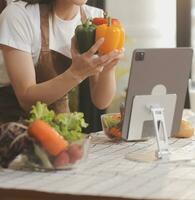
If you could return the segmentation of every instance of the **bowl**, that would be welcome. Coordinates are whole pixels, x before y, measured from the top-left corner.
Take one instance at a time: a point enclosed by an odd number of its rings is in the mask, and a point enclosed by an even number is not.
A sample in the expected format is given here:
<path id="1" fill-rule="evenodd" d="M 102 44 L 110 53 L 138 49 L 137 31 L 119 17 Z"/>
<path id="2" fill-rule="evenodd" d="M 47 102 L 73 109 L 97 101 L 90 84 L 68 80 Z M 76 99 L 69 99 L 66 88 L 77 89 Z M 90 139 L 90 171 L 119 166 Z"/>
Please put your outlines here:
<path id="1" fill-rule="evenodd" d="M 65 151 L 63 151 L 52 160 L 52 164 L 54 169 L 70 169 L 76 166 L 80 163 L 86 161 L 88 154 L 89 147 L 91 136 L 87 135 L 84 135 L 82 139 L 75 141 L 70 143 L 68 149 Z"/>
<path id="2" fill-rule="evenodd" d="M 105 114 L 101 115 L 101 122 L 103 130 L 103 131 L 107 137 L 108 136 L 111 139 L 120 140 L 122 137 L 122 125 L 121 114 L 119 113 L 107 113 L 109 114 Z"/>
<path id="3" fill-rule="evenodd" d="M 82 162 L 86 161 L 90 144 L 91 136 L 83 134 L 83 135 L 82 139 L 77 140 L 68 144 L 68 149 L 62 151 L 57 155 L 56 156 L 50 155 L 48 153 L 42 146 L 34 141 L 32 142 L 31 146 L 28 150 L 21 154 L 15 159 L 10 163 L 9 168 L 14 169 L 20 170 L 37 171 L 45 172 L 45 171 L 66 170 L 71 169 L 76 167 Z"/>

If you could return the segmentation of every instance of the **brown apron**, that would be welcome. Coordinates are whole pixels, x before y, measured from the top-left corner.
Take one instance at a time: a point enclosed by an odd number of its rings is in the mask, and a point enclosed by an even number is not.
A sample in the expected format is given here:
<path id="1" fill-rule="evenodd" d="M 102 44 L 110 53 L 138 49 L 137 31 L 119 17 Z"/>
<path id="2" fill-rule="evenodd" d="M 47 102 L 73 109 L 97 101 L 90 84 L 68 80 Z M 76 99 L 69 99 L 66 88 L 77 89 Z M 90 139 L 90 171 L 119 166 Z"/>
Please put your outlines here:
<path id="1" fill-rule="evenodd" d="M 51 79 L 62 73 L 69 68 L 72 62 L 71 59 L 59 53 L 49 49 L 49 17 L 52 13 L 50 7 L 44 4 L 40 4 L 40 13 L 41 35 L 41 41 L 42 39 L 41 48 L 39 59 L 36 67 L 35 68 L 36 73 L 37 83 L 40 83 Z M 24 112 L 19 105 L 13 90 L 11 86 L 8 87 L 0 88 L 0 123 L 10 121 L 14 121 L 18 120 L 21 116 L 25 116 Z M 54 109 L 56 113 L 65 112 L 69 112 L 68 95 L 65 95 L 64 97 L 58 100 L 51 105 L 50 104 L 50 108 Z"/>
<path id="2" fill-rule="evenodd" d="M 43 82 L 51 79 L 62 73 L 66 70 L 68 69 L 72 62 L 71 59 L 59 53 L 49 49 L 49 17 L 52 13 L 52 11 L 49 6 L 48 6 L 44 4 L 40 4 L 40 14 L 41 34 L 41 39 L 42 41 L 41 50 L 38 62 L 36 68 L 35 67 L 36 73 L 37 83 Z M 64 97 L 58 100 L 49 107 L 53 109 L 54 109 L 56 113 L 65 112 L 69 112 L 68 97 L 68 95 L 65 95 Z"/>

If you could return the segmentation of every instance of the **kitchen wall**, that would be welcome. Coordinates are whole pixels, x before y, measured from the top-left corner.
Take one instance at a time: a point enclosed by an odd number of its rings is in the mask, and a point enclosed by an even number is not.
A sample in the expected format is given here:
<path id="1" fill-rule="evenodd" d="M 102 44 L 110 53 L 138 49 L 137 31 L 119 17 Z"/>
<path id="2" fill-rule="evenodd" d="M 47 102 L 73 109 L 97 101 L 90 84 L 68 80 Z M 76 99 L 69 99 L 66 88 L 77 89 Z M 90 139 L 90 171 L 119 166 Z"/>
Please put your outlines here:
<path id="1" fill-rule="evenodd" d="M 124 101 L 125 94 L 125 90 L 127 87 L 128 77 L 130 68 L 131 56 L 134 48 L 150 48 L 155 47 L 159 48 L 164 47 L 176 47 L 176 0 L 126 0 L 116 1 L 110 0 L 106 0 L 106 10 L 112 17 L 119 18 L 123 24 L 125 28 L 126 32 L 125 55 L 124 59 L 118 64 L 117 71 L 117 94 L 115 99 L 112 105 L 108 110 L 108 112 L 115 112 L 119 111 L 119 106 L 122 101 Z"/>

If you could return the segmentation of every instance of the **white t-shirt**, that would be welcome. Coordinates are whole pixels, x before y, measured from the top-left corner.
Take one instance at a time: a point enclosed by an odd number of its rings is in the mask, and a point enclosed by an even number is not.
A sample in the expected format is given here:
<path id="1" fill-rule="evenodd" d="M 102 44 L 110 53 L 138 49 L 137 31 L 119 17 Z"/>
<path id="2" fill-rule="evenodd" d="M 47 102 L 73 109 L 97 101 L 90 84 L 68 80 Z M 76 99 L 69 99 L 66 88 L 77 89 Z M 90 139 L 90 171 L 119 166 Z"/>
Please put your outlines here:
<path id="1" fill-rule="evenodd" d="M 40 16 L 39 5 L 40 4 L 30 5 L 26 7 L 26 3 L 22 1 L 16 2 L 11 2 L 5 9 L 0 16 L 0 43 L 29 53 L 32 55 L 33 63 L 36 64 L 38 60 L 40 52 L 41 46 Z M 79 11 L 78 14 L 71 20 L 64 20 L 55 15 L 53 21 L 50 17 L 49 22 L 49 48 L 69 57 L 71 57 L 70 50 L 71 43 L 71 39 L 74 35 L 74 31 L 77 25 L 81 24 L 80 15 Z M 96 8 L 86 5 L 82 6 L 88 18 L 98 17 L 102 17 L 104 12 L 100 9 Z M 10 83 L 9 79 L 7 75 L 4 63 L 0 63 L 0 86 L 4 86 Z"/>

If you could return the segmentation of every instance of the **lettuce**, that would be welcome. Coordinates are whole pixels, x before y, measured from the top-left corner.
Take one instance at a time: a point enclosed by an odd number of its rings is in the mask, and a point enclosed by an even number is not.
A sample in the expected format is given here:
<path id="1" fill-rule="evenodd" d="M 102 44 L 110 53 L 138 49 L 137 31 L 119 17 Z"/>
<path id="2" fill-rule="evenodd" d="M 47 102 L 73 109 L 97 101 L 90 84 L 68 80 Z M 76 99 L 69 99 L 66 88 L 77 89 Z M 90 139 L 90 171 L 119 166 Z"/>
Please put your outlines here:
<path id="1" fill-rule="evenodd" d="M 89 124 L 85 123 L 84 116 L 84 114 L 79 112 L 70 113 L 66 113 L 54 114 L 56 113 L 52 110 L 49 110 L 46 104 L 39 102 L 37 102 L 33 107 L 32 105 L 32 109 L 30 112 L 30 117 L 28 121 L 30 123 L 38 119 L 40 119 L 48 123 L 62 136 L 67 140 L 70 142 L 78 140 L 82 138 L 83 137 L 82 132 L 82 128 L 86 128 L 88 125 Z"/>
<path id="2" fill-rule="evenodd" d="M 70 141 L 74 141 L 82 138 L 82 128 L 85 128 L 89 125 L 84 121 L 84 117 L 83 113 L 75 112 L 73 113 L 62 113 L 57 115 L 54 120 L 54 127 L 66 140 Z"/>
<path id="3" fill-rule="evenodd" d="M 49 110 L 46 104 L 45 103 L 37 102 L 36 104 L 32 106 L 32 110 L 31 108 L 29 119 L 30 118 L 28 121 L 28 122 L 32 122 L 38 119 L 40 119 L 44 121 L 49 123 L 50 124 L 53 120 L 55 116 L 55 114 L 53 110 Z"/>

